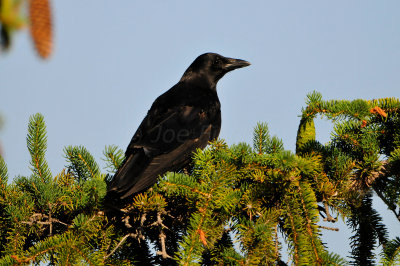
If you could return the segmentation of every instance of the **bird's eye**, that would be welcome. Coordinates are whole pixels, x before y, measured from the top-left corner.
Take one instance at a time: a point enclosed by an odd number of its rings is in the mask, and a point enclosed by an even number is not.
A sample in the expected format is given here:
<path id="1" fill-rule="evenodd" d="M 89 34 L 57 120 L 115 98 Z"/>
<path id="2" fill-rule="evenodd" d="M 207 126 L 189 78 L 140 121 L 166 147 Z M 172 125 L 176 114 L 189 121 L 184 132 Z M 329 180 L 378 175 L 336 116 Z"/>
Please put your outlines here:
<path id="1" fill-rule="evenodd" d="M 220 59 L 218 58 L 214 60 L 213 64 L 214 66 L 218 66 L 220 63 Z"/>

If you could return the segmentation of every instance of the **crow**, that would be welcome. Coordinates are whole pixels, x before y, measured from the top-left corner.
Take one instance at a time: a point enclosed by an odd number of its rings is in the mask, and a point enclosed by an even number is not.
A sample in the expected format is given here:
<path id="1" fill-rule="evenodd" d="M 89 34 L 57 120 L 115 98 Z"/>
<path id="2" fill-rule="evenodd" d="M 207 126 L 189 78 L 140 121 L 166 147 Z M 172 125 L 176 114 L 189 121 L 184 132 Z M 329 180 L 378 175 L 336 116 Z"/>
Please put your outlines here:
<path id="1" fill-rule="evenodd" d="M 183 168 L 190 163 L 193 152 L 198 148 L 203 149 L 211 141 L 218 137 L 221 126 L 221 118 L 220 103 L 216 88 L 217 82 L 228 72 L 238 68 L 249 66 L 249 62 L 239 59 L 228 58 L 215 53 L 206 53 L 197 57 L 184 73 L 179 82 L 156 99 L 131 140 L 125 152 L 125 159 L 108 186 L 107 196 L 119 200 L 124 200 L 136 193 L 141 192 L 156 183 L 158 177 L 168 171 L 175 171 Z"/>

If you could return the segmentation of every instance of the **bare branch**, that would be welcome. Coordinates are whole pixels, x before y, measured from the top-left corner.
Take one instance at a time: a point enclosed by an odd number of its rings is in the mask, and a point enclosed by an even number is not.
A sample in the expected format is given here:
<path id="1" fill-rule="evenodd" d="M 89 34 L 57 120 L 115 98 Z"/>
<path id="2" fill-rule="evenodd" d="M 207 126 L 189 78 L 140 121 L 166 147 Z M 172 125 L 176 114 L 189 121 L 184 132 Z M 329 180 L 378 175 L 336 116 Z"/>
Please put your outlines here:
<path id="1" fill-rule="evenodd" d="M 323 221 L 333 222 L 333 223 L 337 221 L 337 219 L 332 217 L 329 210 L 329 206 L 327 202 L 325 201 L 324 200 L 324 204 L 325 214 L 328 216 L 322 220 L 325 220 Z"/>
<path id="2" fill-rule="evenodd" d="M 157 255 L 161 255 L 163 259 L 172 258 L 172 257 L 167 254 L 166 249 L 165 242 L 166 236 L 161 228 L 160 232 L 160 236 L 159 234 L 161 245 L 161 251 L 157 251 L 156 253 Z"/>
<path id="3" fill-rule="evenodd" d="M 333 231 L 339 231 L 339 228 L 329 227 L 319 225 L 319 229 L 320 228 Z"/>
<path id="4" fill-rule="evenodd" d="M 114 254 L 119 247 L 125 242 L 128 237 L 134 237 L 134 234 L 128 234 L 124 236 L 117 245 L 108 255 L 104 256 L 104 260 L 105 259 L 109 258 L 112 254 Z"/>

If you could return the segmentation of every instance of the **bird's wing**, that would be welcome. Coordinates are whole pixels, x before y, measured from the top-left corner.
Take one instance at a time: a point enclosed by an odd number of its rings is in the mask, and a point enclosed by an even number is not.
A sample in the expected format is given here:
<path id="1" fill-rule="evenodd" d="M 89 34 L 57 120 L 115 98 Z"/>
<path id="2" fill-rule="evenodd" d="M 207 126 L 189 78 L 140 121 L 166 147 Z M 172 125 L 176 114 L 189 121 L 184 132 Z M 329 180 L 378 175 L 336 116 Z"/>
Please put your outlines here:
<path id="1" fill-rule="evenodd" d="M 198 148 L 204 148 L 212 137 L 212 126 L 215 115 L 205 112 L 199 107 L 181 105 L 166 109 L 160 108 L 152 108 L 142 122 L 132 139 L 126 151 L 126 160 L 115 176 L 110 189 L 125 194 L 120 198 L 124 198 L 134 193 L 142 190 L 156 182 L 158 176 L 166 171 L 178 168 L 190 160 L 191 155 L 194 150 Z"/>
<path id="2" fill-rule="evenodd" d="M 203 148 L 208 142 L 210 138 L 211 129 L 211 125 L 205 129 L 202 135 L 198 138 L 192 139 L 188 139 L 174 149 L 168 153 L 162 153 L 151 158 L 150 159 L 147 165 L 144 169 L 139 175 L 134 177 L 134 179 L 132 183 L 131 182 L 126 187 L 130 187 L 121 197 L 122 199 L 128 197 L 133 194 L 141 191 L 150 186 L 156 182 L 159 175 L 164 173 L 167 171 L 171 171 L 184 165 L 189 161 L 193 152 L 198 148 Z M 133 183 L 135 185 L 131 185 Z"/>
<path id="3" fill-rule="evenodd" d="M 142 122 L 132 139 L 127 149 L 127 154 L 133 149 L 142 147 L 148 150 L 147 152 L 153 152 L 157 153 L 157 151 L 168 152 L 178 146 L 184 141 L 200 134 L 199 125 L 208 124 L 207 118 L 202 116 L 202 109 L 191 106 L 177 106 L 179 107 L 170 108 L 166 110 L 158 109 L 154 110 L 150 110 L 148 114 Z"/>

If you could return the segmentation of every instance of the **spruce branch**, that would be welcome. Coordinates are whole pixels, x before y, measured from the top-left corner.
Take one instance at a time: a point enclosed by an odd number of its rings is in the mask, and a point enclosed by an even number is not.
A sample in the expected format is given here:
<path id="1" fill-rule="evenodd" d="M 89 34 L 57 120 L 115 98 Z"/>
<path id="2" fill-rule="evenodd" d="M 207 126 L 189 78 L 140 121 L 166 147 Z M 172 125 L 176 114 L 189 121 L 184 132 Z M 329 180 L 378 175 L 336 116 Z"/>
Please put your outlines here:
<path id="1" fill-rule="evenodd" d="M 79 182 L 98 178 L 100 174 L 100 170 L 98 165 L 94 159 L 94 157 L 89 153 L 85 147 L 81 146 L 69 146 L 64 149 L 66 159 L 70 164 L 68 167 L 69 170 L 72 171 Z"/>
<path id="2" fill-rule="evenodd" d="M 45 154 L 47 147 L 46 125 L 45 124 L 43 115 L 38 113 L 32 116 L 31 116 L 29 120 L 27 142 L 27 146 L 31 156 L 30 165 L 31 163 L 33 173 L 39 177 L 45 183 L 50 182 L 52 175 L 48 166 L 47 162 L 45 158 Z"/>
<path id="3" fill-rule="evenodd" d="M 266 125 L 255 130 L 255 147 L 242 143 L 229 147 L 220 140 L 197 152 L 189 169 L 164 175 L 152 189 L 136 195 L 129 204 L 117 210 L 118 216 L 104 215 L 100 210 L 106 187 L 104 177 L 93 157 L 82 146 L 65 148 L 69 169 L 45 182 L 39 156 L 44 156 L 42 128 L 42 141 L 34 133 L 42 126 L 32 123 L 32 149 L 36 157 L 32 157 L 33 176 L 16 178 L 10 186 L 3 182 L 7 177 L 6 166 L 0 157 L 0 177 L 4 190 L 0 190 L 0 243 L 1 254 L 12 254 L 0 257 L 0 264 L 55 263 L 66 265 L 80 263 L 93 265 L 128 263 L 135 259 L 138 264 L 155 265 L 170 265 L 172 258 L 182 264 L 224 265 L 237 264 L 260 265 L 285 265 L 280 258 L 280 240 L 288 244 L 291 263 L 298 265 L 346 265 L 346 261 L 335 254 L 325 251 L 320 234 L 324 230 L 338 231 L 338 228 L 319 225 L 318 219 L 334 223 L 338 217 L 332 217 L 330 211 L 345 216 L 355 233 L 352 239 L 353 258 L 358 264 L 375 260 L 370 256 L 379 242 L 385 250 L 389 245 L 386 228 L 378 213 L 373 209 L 370 201 L 373 189 L 398 217 L 398 170 L 400 166 L 400 124 L 398 112 L 400 104 L 390 99 L 379 101 L 323 101 L 319 93 L 309 96 L 308 106 L 303 112 L 300 152 L 284 151 L 279 139 L 266 134 Z M 315 129 L 310 122 L 319 114 L 336 122 L 332 141 L 323 145 L 315 140 Z M 115 146 L 108 146 L 104 153 L 109 171 L 113 171 L 123 159 L 123 152 Z M 151 253 L 149 243 L 158 247 Z M 43 146 L 34 150 L 35 141 Z M 387 249 L 389 261 L 393 254 Z"/>
<path id="4" fill-rule="evenodd" d="M 319 243 L 319 238 L 314 236 L 319 234 L 318 227 L 315 225 L 318 221 L 317 206 L 315 196 L 313 192 L 307 184 L 303 183 L 297 187 L 300 198 L 301 203 L 304 211 L 306 222 L 307 220 L 306 226 L 307 232 L 309 236 L 309 240 L 312 246 L 315 259 L 315 265 L 321 265 L 321 260 L 320 256 L 321 248 L 321 243 Z"/>
<path id="5" fill-rule="evenodd" d="M 256 126 L 253 130 L 253 148 L 258 154 L 262 154 L 266 152 L 267 145 L 268 141 L 270 138 L 268 126 L 266 123 L 262 123 L 258 122 Z"/>
<path id="6" fill-rule="evenodd" d="M 296 153 L 300 155 L 302 151 L 306 145 L 314 141 L 315 141 L 315 135 L 316 137 L 314 121 L 312 118 L 308 118 L 302 117 L 298 128 L 296 140 Z"/>
<path id="7" fill-rule="evenodd" d="M 7 183 L 8 179 L 8 173 L 7 166 L 3 158 L 0 153 L 0 186 L 1 190 L 5 190 L 4 189 L 3 185 L 4 187 Z"/>
<path id="8" fill-rule="evenodd" d="M 84 244 L 83 240 L 78 236 L 74 236 L 72 232 L 68 232 L 50 237 L 49 237 L 32 247 L 28 250 L 27 254 L 15 254 L 11 255 L 12 259 L 16 262 L 20 264 L 35 263 L 44 262 L 48 259 L 51 258 L 53 253 L 64 254 L 73 254 L 71 260 L 68 264 L 75 264 L 79 262 L 85 262 L 89 265 L 97 265 L 102 264 L 103 259 L 99 255 L 102 253 L 96 254 L 91 254 L 91 250 Z M 62 256 L 57 256 L 56 262 L 59 264 L 64 264 L 66 258 Z"/>
<path id="9" fill-rule="evenodd" d="M 388 176 L 394 174 L 388 169 L 390 169 L 390 165 L 389 160 L 383 160 L 385 161 L 381 161 L 381 165 L 378 169 L 378 170 L 372 172 L 371 175 L 374 181 L 378 179 L 383 179 Z M 378 196 L 386 205 L 390 211 L 392 211 L 396 218 L 400 221 L 400 208 L 398 212 L 396 204 L 389 202 L 379 187 L 374 185 L 373 188 L 375 192 Z"/>
<path id="10" fill-rule="evenodd" d="M 379 189 L 374 189 L 375 192 L 378 196 L 386 205 L 390 211 L 392 211 L 396 218 L 400 221 L 400 208 L 399 211 L 396 211 L 397 209 L 396 205 L 393 204 L 389 202 L 383 194 Z"/>
<path id="11" fill-rule="evenodd" d="M 31 226 L 36 224 L 43 225 L 48 225 L 50 229 L 50 234 L 48 235 L 52 235 L 52 225 L 53 223 L 57 223 L 63 225 L 67 227 L 71 226 L 70 225 L 59 220 L 51 217 L 51 213 L 48 215 L 41 213 L 34 213 L 29 217 L 29 221 L 21 221 L 22 224 L 26 224 Z"/>
<path id="12" fill-rule="evenodd" d="M 102 160 L 106 162 L 106 168 L 110 173 L 114 173 L 120 166 L 124 160 L 125 156 L 123 150 L 114 145 L 109 145 L 111 146 L 106 146 L 104 152 L 103 150 L 103 155 L 106 157 Z"/>
<path id="13" fill-rule="evenodd" d="M 381 261 L 382 265 L 386 266 L 390 266 L 399 265 L 400 263 L 400 237 L 396 237 L 387 243 L 383 248 L 381 255 L 382 256 Z"/>

